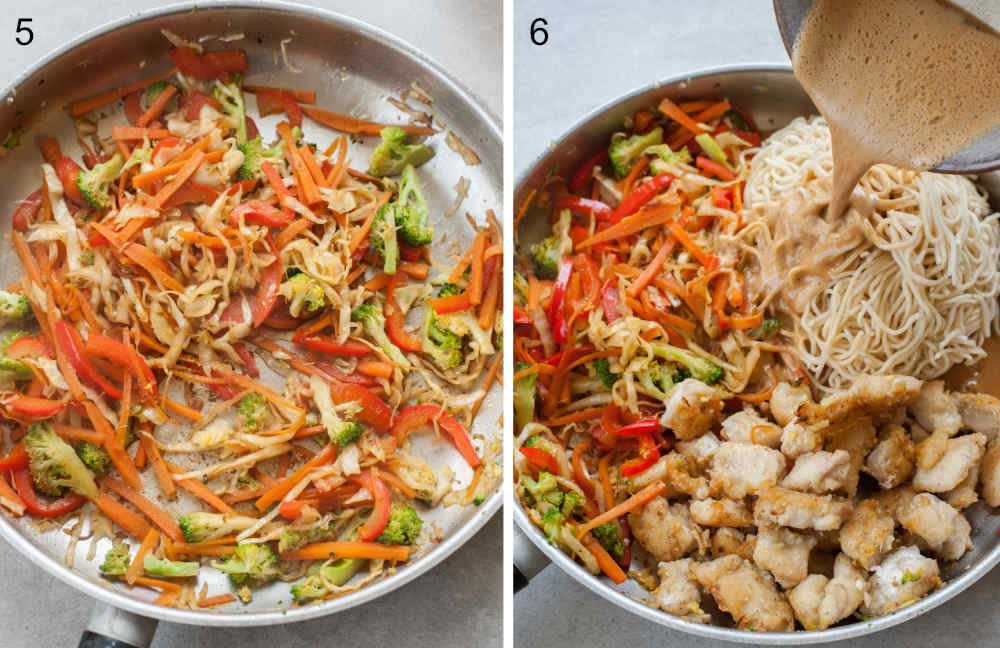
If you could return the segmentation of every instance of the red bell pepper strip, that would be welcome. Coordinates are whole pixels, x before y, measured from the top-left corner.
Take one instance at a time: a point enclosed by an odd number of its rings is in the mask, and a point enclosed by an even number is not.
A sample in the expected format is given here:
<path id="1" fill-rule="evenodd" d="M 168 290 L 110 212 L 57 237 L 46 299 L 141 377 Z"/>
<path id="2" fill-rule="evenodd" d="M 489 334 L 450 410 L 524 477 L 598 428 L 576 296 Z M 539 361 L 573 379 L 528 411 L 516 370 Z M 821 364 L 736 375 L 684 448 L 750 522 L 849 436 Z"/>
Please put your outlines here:
<path id="1" fill-rule="evenodd" d="M 358 481 L 362 486 L 372 494 L 374 501 L 372 513 L 358 530 L 359 540 L 367 542 L 375 540 L 384 530 L 388 523 L 391 510 L 391 496 L 388 489 L 383 481 L 370 471 L 366 471 L 359 476 Z"/>
<path id="2" fill-rule="evenodd" d="M 610 220 L 614 223 L 637 212 L 640 208 L 662 191 L 669 187 L 674 177 L 671 173 L 662 173 L 648 180 L 630 193 L 621 203 L 611 216 Z"/>
<path id="3" fill-rule="evenodd" d="M 565 318 L 564 307 L 566 292 L 573 269 L 573 259 L 565 256 L 560 262 L 557 278 L 554 285 L 548 316 L 554 339 L 559 344 L 565 344 L 568 340 L 568 331 Z"/>
<path id="4" fill-rule="evenodd" d="M 284 90 L 259 88 L 256 92 L 258 110 L 262 117 L 283 112 L 289 117 L 290 126 L 301 126 L 303 113 L 299 105 L 291 94 Z"/>
<path id="5" fill-rule="evenodd" d="M 386 298 L 384 306 L 385 324 L 386 331 L 392 342 L 405 351 L 419 352 L 423 350 L 420 337 L 404 328 L 404 315 L 402 310 L 395 298 L 395 291 L 397 284 L 401 279 L 400 274 L 391 275 L 386 291 Z"/>
<path id="6" fill-rule="evenodd" d="M 552 474 L 558 474 L 559 470 L 558 463 L 555 457 L 550 453 L 535 447 L 522 446 L 518 450 L 530 463 Z"/>
<path id="7" fill-rule="evenodd" d="M 255 378 L 259 376 L 259 370 L 256 364 L 254 356 L 242 342 L 235 342 L 231 345 L 241 360 L 246 370 L 247 375 Z"/>
<path id="8" fill-rule="evenodd" d="M 650 435 L 661 428 L 659 421 L 656 417 L 646 417 L 613 431 L 615 435 L 621 437 L 630 437 Z"/>
<path id="9" fill-rule="evenodd" d="M 580 191 L 587 186 L 593 178 L 593 173 L 595 168 L 610 161 L 609 156 L 608 149 L 604 148 L 599 151 L 586 160 L 573 174 L 568 184 L 569 190 L 575 193 Z"/>
<path id="10" fill-rule="evenodd" d="M 281 503 L 279 507 L 279 514 L 286 519 L 295 520 L 301 516 L 305 502 L 298 500 L 289 500 Z"/>
<path id="11" fill-rule="evenodd" d="M 18 394 L 14 394 L 12 398 L 5 399 L 4 403 L 9 410 L 18 416 L 31 419 L 48 419 L 64 409 L 66 405 L 66 402 Z"/>
<path id="12" fill-rule="evenodd" d="M 761 141 L 761 137 L 758 133 L 745 131 L 743 130 L 733 128 L 732 132 L 745 141 L 755 147 L 760 145 Z"/>
<path id="13" fill-rule="evenodd" d="M 73 492 L 63 497 L 50 502 L 44 502 L 38 498 L 31 480 L 30 473 L 27 467 L 11 471 L 15 489 L 29 511 L 36 516 L 48 518 L 57 517 L 81 507 L 87 500 L 83 495 Z"/>
<path id="14" fill-rule="evenodd" d="M 132 347 L 104 335 L 93 333 L 88 338 L 85 345 L 85 350 L 88 354 L 104 358 L 130 372 L 148 394 L 155 397 L 158 392 L 156 379 L 151 369 L 137 352 Z"/>
<path id="15" fill-rule="evenodd" d="M 350 402 L 357 402 L 362 408 L 357 417 L 363 422 L 373 427 L 379 435 L 383 435 L 389 432 L 392 426 L 393 412 L 375 393 L 363 386 L 351 383 L 340 383 L 331 390 L 331 398 L 338 404 Z"/>
<path id="16" fill-rule="evenodd" d="M 471 467 L 476 469 L 482 463 L 465 428 L 452 416 L 441 407 L 430 405 L 415 405 L 404 409 L 397 413 L 392 428 L 392 432 L 398 443 L 402 443 L 412 429 L 428 423 L 434 420 L 450 437 L 456 448 Z"/>
<path id="17" fill-rule="evenodd" d="M 565 196 L 555 203 L 555 209 L 569 209 L 571 212 L 593 217 L 599 220 L 609 220 L 612 215 L 612 211 L 611 207 L 601 201 L 575 196 Z"/>
<path id="18" fill-rule="evenodd" d="M 732 188 L 719 186 L 714 186 L 711 191 L 711 196 L 714 206 L 724 209 L 731 209 L 733 192 Z"/>
<path id="19" fill-rule="evenodd" d="M 245 53 L 237 50 L 200 53 L 191 48 L 183 47 L 171 48 L 168 52 L 174 64 L 184 75 L 201 80 L 212 80 L 224 78 L 233 73 L 238 72 L 244 74 L 248 71 L 248 65 Z"/>
<path id="20" fill-rule="evenodd" d="M 661 455 L 651 434 L 648 434 L 639 438 L 639 457 L 626 461 L 621 466 L 620 472 L 623 477 L 630 477 L 645 471 L 655 464 Z"/>
<path id="21" fill-rule="evenodd" d="M 202 107 L 208 105 L 217 110 L 221 110 L 221 104 L 213 97 L 200 91 L 193 91 L 184 101 L 182 107 L 185 118 L 189 121 L 195 121 L 199 120 Z"/>
<path id="22" fill-rule="evenodd" d="M 467 290 L 459 294 L 436 298 L 428 300 L 430 304 L 437 314 L 441 315 L 466 310 L 472 307 L 471 299 Z"/>
<path id="23" fill-rule="evenodd" d="M 124 109 L 125 115 L 130 124 L 135 125 L 141 117 L 144 112 L 141 104 L 141 100 L 144 93 L 144 89 L 140 89 L 126 95 L 124 99 Z"/>
<path id="24" fill-rule="evenodd" d="M 81 171 L 81 167 L 73 160 L 66 156 L 62 156 L 53 167 L 62 184 L 65 197 L 80 206 L 85 206 L 86 202 L 82 193 L 77 184 L 78 176 Z"/>
<path id="25" fill-rule="evenodd" d="M 22 468 L 27 468 L 29 464 L 29 456 L 26 451 L 22 442 L 18 442 L 6 456 L 0 460 L 0 470 L 14 470 Z"/>
<path id="26" fill-rule="evenodd" d="M 290 314 L 286 300 L 283 296 L 278 295 L 273 309 L 264 321 L 262 326 L 280 330 L 292 330 L 296 329 L 302 324 L 302 320 L 294 317 Z"/>
<path id="27" fill-rule="evenodd" d="M 515 306 L 514 309 L 513 319 L 515 324 L 532 324 L 533 321 L 524 309 Z"/>
<path id="28" fill-rule="evenodd" d="M 730 181 L 735 180 L 737 176 L 731 171 L 724 166 L 704 156 L 698 156 L 696 159 L 696 166 L 703 171 L 719 178 L 724 181 Z"/>
<path id="29" fill-rule="evenodd" d="M 610 278 L 603 286 L 601 290 L 601 295 L 602 307 L 608 324 L 612 323 L 621 317 L 620 299 L 617 282 Z"/>
<path id="30" fill-rule="evenodd" d="M 273 240 L 268 232 L 267 241 L 276 259 L 261 273 L 261 280 L 252 307 L 252 319 L 254 328 L 259 327 L 268 317 L 275 306 L 282 277 L 282 267 L 279 254 L 274 245 Z"/>
<path id="31" fill-rule="evenodd" d="M 59 320 L 54 323 L 53 327 L 55 340 L 72 365 L 81 379 L 90 384 L 99 388 L 107 395 L 115 399 L 122 399 L 122 392 L 102 375 L 92 364 L 84 351 L 84 344 L 78 332 L 73 327 L 63 320 Z"/>
<path id="32" fill-rule="evenodd" d="M 308 349 L 322 353 L 338 356 L 347 356 L 356 357 L 368 355 L 372 353 L 371 348 L 365 344 L 361 342 L 353 340 L 346 340 L 343 342 L 339 342 L 329 336 L 320 334 L 314 334 L 299 338 L 295 343 Z"/>
<path id="33" fill-rule="evenodd" d="M 163 205 L 164 208 L 175 207 L 186 203 L 205 204 L 213 204 L 218 197 L 219 192 L 213 188 L 203 184 L 191 181 L 187 181 L 177 189 Z"/>
<path id="34" fill-rule="evenodd" d="M 39 212 L 42 202 L 42 189 L 38 189 L 30 194 L 19 204 L 12 217 L 12 226 L 14 230 L 24 232 Z"/>
<path id="35" fill-rule="evenodd" d="M 258 224 L 270 227 L 283 227 L 294 221 L 294 212 L 286 212 L 260 200 L 249 200 L 242 203 L 230 212 L 230 218 L 234 227 L 239 227 L 240 216 L 242 216 L 245 222 Z"/>
<path id="36" fill-rule="evenodd" d="M 16 359 L 29 358 L 52 357 L 52 352 L 43 342 L 36 337 L 26 335 L 18 338 L 7 347 L 6 353 L 9 358 Z"/>
<path id="37" fill-rule="evenodd" d="M 342 371 L 333 365 L 328 363 L 317 362 L 312 366 L 329 376 L 332 380 L 343 383 L 349 383 L 367 387 L 377 386 L 380 383 L 374 378 L 357 372 L 349 374 Z"/>
<path id="38" fill-rule="evenodd" d="M 234 73 L 238 73 L 246 75 L 249 69 L 246 55 L 243 50 L 222 50 L 220 51 L 206 52 L 201 55 L 203 60 L 217 70 L 221 76 L 225 77 Z"/>

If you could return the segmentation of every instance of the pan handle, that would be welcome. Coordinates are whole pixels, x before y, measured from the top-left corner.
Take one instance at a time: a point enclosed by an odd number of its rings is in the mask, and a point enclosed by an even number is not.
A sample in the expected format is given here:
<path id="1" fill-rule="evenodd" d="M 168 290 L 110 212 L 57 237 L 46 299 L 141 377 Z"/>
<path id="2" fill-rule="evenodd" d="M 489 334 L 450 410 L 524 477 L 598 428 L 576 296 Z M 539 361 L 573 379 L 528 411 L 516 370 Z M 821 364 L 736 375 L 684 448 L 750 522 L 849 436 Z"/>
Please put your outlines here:
<path id="1" fill-rule="evenodd" d="M 532 542 L 517 524 L 513 524 L 512 553 L 514 573 L 514 590 L 515 594 L 528 585 L 529 581 L 543 569 L 550 564 L 548 558 Z"/>
<path id="2" fill-rule="evenodd" d="M 78 648 L 149 648 L 157 627 L 157 620 L 132 613 L 101 602 L 97 602 L 88 625 L 79 642 Z"/>

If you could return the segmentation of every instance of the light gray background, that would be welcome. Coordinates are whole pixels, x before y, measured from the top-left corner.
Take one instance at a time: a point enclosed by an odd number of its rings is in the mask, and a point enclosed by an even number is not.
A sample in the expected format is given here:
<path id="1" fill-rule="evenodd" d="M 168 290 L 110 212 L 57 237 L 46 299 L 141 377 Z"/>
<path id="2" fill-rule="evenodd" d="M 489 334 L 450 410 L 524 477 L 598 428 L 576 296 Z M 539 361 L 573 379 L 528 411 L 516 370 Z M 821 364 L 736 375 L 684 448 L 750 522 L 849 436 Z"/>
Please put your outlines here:
<path id="1" fill-rule="evenodd" d="M 502 524 L 498 514 L 472 540 L 431 572 L 373 603 L 319 620 L 264 628 L 226 629 L 201 628 L 160 623 L 153 648 L 290 648 L 329 646 L 497 647 L 501 642 L 501 566 Z M 314 0 L 297 0 L 301 3 L 341 12 L 387 30 L 425 52 L 453 74 L 497 116 L 502 113 L 502 13 L 500 0 L 441 0 L 437 2 Z M 22 559 L 4 545 L 0 567 L 0 648 L 51 648 L 75 646 L 91 612 L 91 601 Z M 113 19 L 172 3 L 153 0 L 34 0 L 25 2 L 2 1 L 0 21 L 0 88 L 10 83 L 23 69 L 72 38 Z M 21 48 L 13 42 L 17 17 L 33 17 L 34 44 Z M 202 7 L 213 2 L 201 0 Z"/>
<path id="2" fill-rule="evenodd" d="M 750 62 L 789 62 L 776 29 L 771 0 L 628 1 L 580 0 L 570 3 L 516 0 L 514 10 L 514 178 L 524 172 L 537 156 L 580 118 L 598 106 L 659 79 L 717 65 Z M 554 566 L 539 574 L 514 600 L 514 645 L 518 648 L 546 648 L 678 646 L 701 648 L 737 645 L 703 640 L 664 628 L 619 609 L 587 589 Z M 938 647 L 998 645 L 1000 633 L 1000 570 L 996 570 L 969 590 L 918 619 L 865 639 L 849 641 L 852 648 Z M 532 20 L 541 16 L 548 21 L 549 41 L 544 47 L 531 45 L 529 33 Z"/>

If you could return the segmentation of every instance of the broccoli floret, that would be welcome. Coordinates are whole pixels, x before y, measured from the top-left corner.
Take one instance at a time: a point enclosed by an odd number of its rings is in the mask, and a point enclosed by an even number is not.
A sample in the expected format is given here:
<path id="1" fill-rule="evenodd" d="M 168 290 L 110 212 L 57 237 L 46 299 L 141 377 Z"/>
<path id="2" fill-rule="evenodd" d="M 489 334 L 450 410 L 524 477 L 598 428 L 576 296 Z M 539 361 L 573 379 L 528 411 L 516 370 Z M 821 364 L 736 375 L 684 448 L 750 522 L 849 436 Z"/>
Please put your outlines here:
<path id="1" fill-rule="evenodd" d="M 375 540 L 384 544 L 409 545 L 415 542 L 420 533 L 423 522 L 413 507 L 405 504 L 393 504 L 389 520 L 383 532 Z"/>
<path id="2" fill-rule="evenodd" d="M 98 209 L 108 209 L 112 206 L 111 185 L 119 176 L 125 161 L 121 153 L 116 153 L 112 158 L 103 163 L 95 165 L 93 169 L 80 171 L 77 178 L 77 185 L 89 206 Z"/>
<path id="3" fill-rule="evenodd" d="M 241 88 L 242 74 L 233 74 L 230 82 L 225 84 L 217 82 L 213 88 L 213 95 L 220 103 L 224 113 L 231 116 L 237 120 L 236 135 L 237 145 L 247 143 L 247 132 L 244 97 Z"/>
<path id="4" fill-rule="evenodd" d="M 659 397 L 661 399 L 665 397 L 676 383 L 680 382 L 683 378 L 680 372 L 674 364 L 657 362 L 653 361 L 649 365 L 638 377 L 641 385 L 652 395 Z"/>
<path id="5" fill-rule="evenodd" d="M 93 252 L 87 251 L 81 253 L 80 258 L 82 264 L 88 266 L 93 265 L 94 261 L 94 256 Z"/>
<path id="6" fill-rule="evenodd" d="M 369 234 L 369 240 L 372 246 L 383 259 L 383 271 L 387 274 L 395 274 L 399 259 L 399 248 L 393 203 L 387 203 L 379 208 L 372 222 Z"/>
<path id="7" fill-rule="evenodd" d="M 392 361 L 407 368 L 411 366 L 410 362 L 402 352 L 389 338 L 385 331 L 385 320 L 383 312 L 370 303 L 365 303 L 355 309 L 350 316 L 352 320 L 361 323 L 366 334 L 373 339 Z"/>
<path id="8" fill-rule="evenodd" d="M 450 282 L 447 282 L 442 285 L 438 291 L 437 296 L 442 297 L 457 295 L 463 292 L 462 288 L 455 284 Z"/>
<path id="9" fill-rule="evenodd" d="M 308 575 L 304 580 L 292 586 L 291 593 L 294 601 L 300 601 L 324 597 L 328 592 L 327 583 L 334 586 L 341 586 L 348 582 L 360 569 L 367 562 L 363 559 L 341 558 L 328 564 L 314 565 L 310 568 Z"/>
<path id="10" fill-rule="evenodd" d="M 247 543 L 236 546 L 235 554 L 230 556 L 223 562 L 213 562 L 212 567 L 229 574 L 233 584 L 237 587 L 249 586 L 256 587 L 264 585 L 278 578 L 281 574 L 278 557 L 268 545 L 262 544 Z"/>
<path id="11" fill-rule="evenodd" d="M 143 109 L 148 109 L 170 84 L 165 81 L 159 81 L 147 87 L 142 96 L 141 103 Z M 176 102 L 176 93 L 168 103 L 165 112 L 170 112 L 173 108 Z"/>
<path id="12" fill-rule="evenodd" d="M 564 543 L 562 539 L 562 529 L 565 522 L 565 517 L 561 511 L 557 508 L 551 508 L 543 513 L 541 517 L 541 527 L 549 543 L 559 547 L 563 547 Z"/>
<path id="13" fill-rule="evenodd" d="M 178 524 L 188 543 L 195 543 L 208 541 L 250 528 L 256 523 L 258 519 L 247 516 L 197 511 L 182 515 L 178 520 Z"/>
<path id="14" fill-rule="evenodd" d="M 708 359 L 700 357 L 689 351 L 667 344 L 653 344 L 652 348 L 655 354 L 671 362 L 677 363 L 689 371 L 692 377 L 708 384 L 717 383 L 723 376 L 723 368 Z"/>
<path id="15" fill-rule="evenodd" d="M 131 563 L 131 556 L 128 544 L 122 541 L 114 541 L 111 549 L 109 549 L 105 555 L 104 560 L 99 569 L 102 574 L 109 576 L 123 576 Z"/>
<path id="16" fill-rule="evenodd" d="M 5 320 L 28 320 L 33 319 L 34 315 L 29 302 L 26 296 L 22 294 L 9 292 L 4 290 L 0 290 L 0 319 Z"/>
<path id="17" fill-rule="evenodd" d="M 262 138 L 259 136 L 243 144 L 237 144 L 237 148 L 244 154 L 244 160 L 237 173 L 239 180 L 253 180 L 261 177 L 261 163 L 267 161 L 273 164 L 280 162 L 283 158 L 283 142 L 271 148 L 267 148 L 263 144 Z"/>
<path id="18" fill-rule="evenodd" d="M 63 495 L 66 487 L 91 499 L 97 499 L 98 491 L 93 475 L 87 468 L 70 445 L 56 434 L 47 422 L 35 422 L 29 428 L 24 440 L 24 446 L 30 458 L 29 467 L 32 479 L 36 488 L 44 493 L 56 497 Z"/>
<path id="19" fill-rule="evenodd" d="M 251 430 L 258 430 L 268 418 L 270 414 L 263 396 L 257 392 L 252 392 L 243 398 L 238 405 L 237 411 L 242 419 L 244 428 Z"/>
<path id="20" fill-rule="evenodd" d="M 570 491 L 565 493 L 562 504 L 560 508 L 561 512 L 568 518 L 582 511 L 585 505 L 585 498 L 575 491 Z"/>
<path id="21" fill-rule="evenodd" d="M 544 239 L 540 242 L 531 247 L 531 257 L 532 263 L 535 273 L 540 279 L 547 280 L 555 280 L 558 270 L 558 265 L 561 258 L 561 248 L 559 238 L 553 235 Z"/>
<path id="22" fill-rule="evenodd" d="M 110 457 L 107 451 L 104 447 L 88 441 L 84 441 L 76 447 L 76 452 L 85 466 L 96 475 L 100 476 L 106 473 L 111 463 Z"/>
<path id="23" fill-rule="evenodd" d="M 663 140 L 663 130 L 660 126 L 645 134 L 626 137 L 624 133 L 617 133 L 613 135 L 609 149 L 609 155 L 616 174 L 620 178 L 624 178 L 641 155 L 648 147 L 661 144 Z"/>
<path id="24" fill-rule="evenodd" d="M 625 547 L 620 528 L 616 522 L 608 522 L 592 529 L 591 533 L 603 548 L 615 559 L 619 560 L 624 556 Z"/>
<path id="25" fill-rule="evenodd" d="M 776 318 L 767 318 L 759 325 L 750 331 L 750 336 L 756 339 L 764 340 L 770 338 L 780 329 L 782 324 L 780 319 Z"/>
<path id="26" fill-rule="evenodd" d="M 4 377 L 16 382 L 31 380 L 34 374 L 30 366 L 26 363 L 18 359 L 10 358 L 7 354 L 8 347 L 16 340 L 29 335 L 23 331 L 12 331 L 5 334 L 0 340 L 0 377 Z"/>
<path id="27" fill-rule="evenodd" d="M 597 375 L 606 388 L 611 389 L 620 377 L 620 375 L 610 371 L 610 361 L 606 358 L 600 358 L 594 361 L 594 368 Z"/>
<path id="28" fill-rule="evenodd" d="M 380 177 L 398 175 L 403 172 L 405 166 L 410 165 L 417 167 L 429 161 L 434 155 L 434 151 L 426 145 L 420 144 L 406 145 L 407 135 L 405 131 L 397 127 L 385 127 L 379 132 L 382 140 L 373 152 L 370 163 L 369 174 Z"/>
<path id="29" fill-rule="evenodd" d="M 286 298 L 290 314 L 295 318 L 301 315 L 314 313 L 326 305 L 326 296 L 322 286 L 315 278 L 303 272 L 299 272 L 281 284 L 279 293 Z"/>
<path id="30" fill-rule="evenodd" d="M 725 152 L 713 137 L 707 133 L 696 135 L 695 140 L 697 143 L 708 156 L 712 160 L 732 170 L 733 168 Z"/>
<path id="31" fill-rule="evenodd" d="M 428 210 L 413 165 L 407 164 L 404 168 L 401 177 L 397 199 L 392 203 L 396 225 L 399 229 L 399 235 L 407 244 L 417 247 L 431 244 L 434 234 L 433 228 L 428 226 Z"/>
<path id="32" fill-rule="evenodd" d="M 528 301 L 529 285 L 526 279 L 518 272 L 514 271 L 513 287 L 515 296 L 520 304 L 524 304 Z"/>
<path id="33" fill-rule="evenodd" d="M 355 442 L 361 437 L 365 430 L 364 426 L 356 421 L 342 421 L 328 429 L 328 434 L 332 443 L 337 444 L 341 450 L 351 443 Z"/>
<path id="34" fill-rule="evenodd" d="M 180 578 L 193 577 L 198 575 L 200 570 L 200 563 L 196 562 L 191 562 L 173 561 L 165 559 L 161 559 L 149 554 L 144 556 L 143 565 L 144 572 L 153 576 L 173 578 Z"/>
<path id="35" fill-rule="evenodd" d="M 279 538 L 278 554 L 296 550 L 308 544 L 328 539 L 332 536 L 335 525 L 335 521 L 326 517 L 308 527 L 302 528 L 287 528 L 283 530 Z"/>
<path id="36" fill-rule="evenodd" d="M 528 476 L 523 477 L 522 481 L 526 489 L 531 496 L 536 508 L 543 509 L 547 509 L 553 507 L 557 508 L 561 506 L 563 501 L 563 495 L 558 487 L 558 483 L 554 475 L 548 472 L 541 472 L 537 481 L 532 479 Z"/>
<path id="37" fill-rule="evenodd" d="M 748 124 L 740 113 L 731 109 L 724 113 L 723 119 L 728 121 L 733 127 L 744 131 L 748 130 Z"/>
<path id="38" fill-rule="evenodd" d="M 514 397 L 515 431 L 518 433 L 534 419 L 536 392 L 537 373 L 533 373 L 515 380 Z M 514 368 L 515 373 L 528 369 L 530 365 L 524 362 L 517 362 Z"/>
<path id="39" fill-rule="evenodd" d="M 422 328 L 421 343 L 423 352 L 431 357 L 435 364 L 443 370 L 453 369 L 461 365 L 463 358 L 462 352 L 463 336 L 447 328 L 447 319 L 439 317 L 432 308 L 427 308 L 425 312 L 424 324 Z M 444 292 L 445 288 L 454 284 L 446 284 L 440 292 Z"/>
<path id="40" fill-rule="evenodd" d="M 687 147 L 686 146 L 678 151 L 674 152 L 665 143 L 647 148 L 643 154 L 656 156 L 651 161 L 650 166 L 650 170 L 653 175 L 657 175 L 670 171 L 672 166 L 691 163 L 693 159 Z"/>

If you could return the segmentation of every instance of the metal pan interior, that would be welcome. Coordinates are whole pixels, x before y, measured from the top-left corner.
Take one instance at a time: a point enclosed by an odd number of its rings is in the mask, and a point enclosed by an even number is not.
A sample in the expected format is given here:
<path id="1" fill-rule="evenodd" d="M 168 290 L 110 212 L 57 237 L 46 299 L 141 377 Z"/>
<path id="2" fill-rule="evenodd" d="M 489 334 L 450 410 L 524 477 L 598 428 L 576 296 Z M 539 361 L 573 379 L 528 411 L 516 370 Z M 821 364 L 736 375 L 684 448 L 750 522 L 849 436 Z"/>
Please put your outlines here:
<path id="1" fill-rule="evenodd" d="M 639 109 L 656 105 L 663 96 L 678 100 L 724 97 L 750 115 L 765 134 L 780 128 L 797 116 L 817 114 L 814 106 L 787 66 L 746 65 L 699 71 L 686 76 L 657 83 L 597 109 L 556 140 L 557 145 L 534 162 L 517 181 L 514 205 L 520 205 L 531 190 L 542 186 L 552 169 L 573 169 L 596 150 L 606 144 L 612 133 L 620 129 L 624 118 Z M 711 624 L 690 623 L 640 602 L 651 595 L 632 579 L 617 587 L 605 577 L 596 578 L 560 551 L 548 544 L 518 503 L 514 508 L 515 519 L 530 538 L 550 559 L 587 587 L 610 601 L 654 622 L 682 631 L 719 640 L 765 645 L 800 645 L 848 639 L 887 628 L 919 615 L 953 597 L 980 578 L 1000 561 L 1000 518 L 980 502 L 965 511 L 972 526 L 973 548 L 962 559 L 941 571 L 945 586 L 918 602 L 887 616 L 840 625 L 824 631 L 787 633 L 757 633 L 734 629 L 728 615 L 715 611 Z M 545 234 L 548 221 L 546 212 L 529 210 L 522 222 L 519 241 L 522 246 Z M 977 183 L 988 191 L 994 210 L 1000 206 L 1000 174 L 990 173 L 979 177 Z"/>
<path id="2" fill-rule="evenodd" d="M 446 263 L 453 249 L 468 246 L 475 233 L 462 215 L 467 211 L 481 222 L 487 209 L 501 213 L 502 140 L 496 119 L 438 65 L 395 37 L 352 19 L 315 9 L 272 1 L 199 7 L 190 3 L 130 17 L 89 33 L 42 61 L 4 92 L 0 108 L 0 134 L 18 127 L 22 144 L 0 159 L 4 181 L 0 201 L 9 206 L 39 186 L 39 156 L 34 142 L 39 133 L 57 137 L 68 154 L 79 155 L 72 122 L 64 108 L 68 102 L 168 69 L 167 42 L 159 30 L 166 29 L 193 41 L 204 35 L 244 34 L 242 39 L 230 41 L 206 40 L 207 49 L 244 48 L 250 60 L 249 84 L 315 89 L 322 108 L 363 118 L 396 123 L 409 119 L 385 100 L 417 82 L 433 97 L 436 117 L 480 155 L 481 165 L 469 166 L 445 145 L 443 135 L 434 136 L 435 158 L 421 169 L 422 186 L 439 236 L 446 233 L 446 242 L 435 249 L 434 259 Z M 497 490 L 480 506 L 455 506 L 427 511 L 424 519 L 439 531 L 440 542 L 429 545 L 415 560 L 384 579 L 351 594 L 317 604 L 292 608 L 287 582 L 256 591 L 251 605 L 229 604 L 205 613 L 153 606 L 154 592 L 111 584 L 99 576 L 96 565 L 110 541 L 99 544 L 98 561 L 85 560 L 90 541 L 78 543 L 72 571 L 63 567 L 69 537 L 58 528 L 41 534 L 25 520 L 0 517 L 0 535 L 43 568 L 90 595 L 138 613 L 175 622 L 209 625 L 263 625 L 316 617 L 367 602 L 424 573 L 464 543 L 498 510 L 502 498 Z M 447 442 L 432 443 L 429 434 L 415 441 L 416 450 L 435 466 L 449 464 L 460 479 L 470 480 L 472 472 Z M 472 431 L 498 443 L 502 389 L 494 385 Z M 5 285 L 21 276 L 20 265 L 10 244 L 0 245 L 0 284 Z M 441 216 L 455 198 L 453 187 L 462 175 L 470 180 L 469 192 L 460 212 L 445 222 Z M 324 148 L 339 134 L 306 120 L 303 125 L 307 138 Z M 226 577 L 212 569 L 203 569 L 197 588 L 207 581 L 211 593 L 230 591 Z M 375 142 L 370 137 L 351 152 L 355 168 L 364 168 Z M 166 506 L 178 512 L 201 507 L 188 497 Z M 266 138 L 280 118 L 274 116 L 256 120 Z M 104 109 L 111 121 L 122 118 L 120 101 Z M 5 241 L 11 227 L 7 218 L 0 225 Z M 289 63 L 285 66 L 279 49 L 284 39 Z"/>

